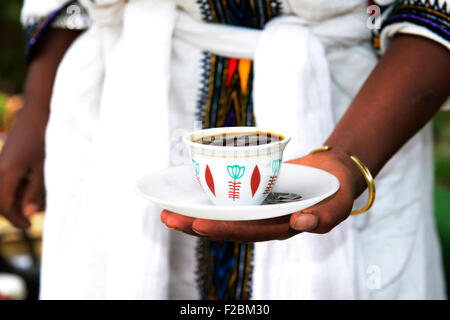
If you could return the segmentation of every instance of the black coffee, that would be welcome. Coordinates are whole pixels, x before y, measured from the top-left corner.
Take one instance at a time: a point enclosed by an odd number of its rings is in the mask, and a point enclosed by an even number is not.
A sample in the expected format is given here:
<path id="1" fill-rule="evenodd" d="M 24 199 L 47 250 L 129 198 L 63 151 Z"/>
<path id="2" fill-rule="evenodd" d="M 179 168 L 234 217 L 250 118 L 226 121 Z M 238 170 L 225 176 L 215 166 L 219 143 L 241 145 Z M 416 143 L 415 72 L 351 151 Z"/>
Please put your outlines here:
<path id="1" fill-rule="evenodd" d="M 283 137 L 269 132 L 246 132 L 242 133 L 236 132 L 238 133 L 225 133 L 214 135 L 209 136 L 205 136 L 193 141 L 197 143 L 214 146 L 232 146 L 236 147 L 247 146 L 254 146 L 267 144 L 278 141 L 283 140 Z"/>

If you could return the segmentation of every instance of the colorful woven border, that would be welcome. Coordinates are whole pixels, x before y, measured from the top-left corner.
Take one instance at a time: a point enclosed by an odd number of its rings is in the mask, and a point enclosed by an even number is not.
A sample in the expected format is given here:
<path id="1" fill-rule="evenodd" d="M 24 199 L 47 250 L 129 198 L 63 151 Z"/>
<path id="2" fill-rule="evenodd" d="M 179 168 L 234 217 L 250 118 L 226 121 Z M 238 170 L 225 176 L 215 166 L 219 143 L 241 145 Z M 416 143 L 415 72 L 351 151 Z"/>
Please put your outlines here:
<path id="1" fill-rule="evenodd" d="M 247 59 L 237 59 L 218 56 L 205 51 L 201 63 L 203 68 L 199 92 L 199 99 L 197 105 L 197 119 L 202 122 L 204 128 L 232 126 L 254 126 L 253 103 L 251 96 L 253 84 L 253 62 Z M 245 300 L 251 298 L 251 287 L 252 261 L 254 248 L 254 244 L 242 244 L 224 241 L 219 242 L 204 240 L 199 240 L 197 250 L 198 265 L 197 269 L 198 283 L 201 299 L 219 300 L 217 299 Z M 279 0 L 197 0 L 204 21 L 261 29 L 267 21 L 281 13 L 281 5 Z"/>
<path id="2" fill-rule="evenodd" d="M 198 100 L 197 115 L 203 123 L 205 128 L 232 126 L 238 125 L 245 126 L 250 126 L 254 123 L 253 110 L 253 104 L 250 93 L 252 89 L 253 65 L 251 61 L 246 59 L 235 59 L 218 56 L 205 52 L 203 60 L 203 70 L 199 102 Z"/>
<path id="3" fill-rule="evenodd" d="M 450 41 L 450 22 L 449 9 L 446 2 L 439 4 L 439 0 L 398 0 L 394 5 L 381 7 L 382 14 L 386 10 L 390 10 L 389 14 L 383 19 L 381 29 L 373 32 L 373 44 L 375 49 L 379 51 L 380 47 L 380 41 L 379 37 L 382 29 L 393 24 L 403 22 L 408 22 L 425 27 L 442 38 L 446 41 Z M 374 2 L 370 1 L 369 4 Z"/>
<path id="4" fill-rule="evenodd" d="M 200 260 L 198 272 L 198 281 L 201 287 L 200 295 L 202 300 L 245 300 L 251 298 L 251 285 L 253 250 L 253 244 L 241 244 L 225 241 L 212 241 L 200 240 L 198 248 L 198 257 Z"/>

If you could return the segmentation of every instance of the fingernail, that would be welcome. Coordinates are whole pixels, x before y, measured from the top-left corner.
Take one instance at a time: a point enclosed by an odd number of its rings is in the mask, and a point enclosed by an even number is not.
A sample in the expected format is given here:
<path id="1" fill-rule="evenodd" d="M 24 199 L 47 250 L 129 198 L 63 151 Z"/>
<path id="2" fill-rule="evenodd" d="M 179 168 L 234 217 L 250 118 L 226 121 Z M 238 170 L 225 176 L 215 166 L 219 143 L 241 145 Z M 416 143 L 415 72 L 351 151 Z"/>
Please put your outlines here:
<path id="1" fill-rule="evenodd" d="M 164 211 L 166 210 L 163 210 L 160 215 L 160 218 L 161 222 L 165 224 L 166 222 L 166 221 L 168 214 Z"/>
<path id="2" fill-rule="evenodd" d="M 202 231 L 199 231 L 195 229 L 192 229 L 193 231 L 199 235 L 204 236 L 208 236 L 208 234 Z"/>
<path id="3" fill-rule="evenodd" d="M 179 231 L 179 229 L 173 226 L 168 226 L 170 225 L 165 224 L 168 229 Z"/>
<path id="4" fill-rule="evenodd" d="M 27 204 L 24 209 L 24 213 L 26 217 L 30 217 L 38 211 L 38 206 L 35 204 Z"/>
<path id="5" fill-rule="evenodd" d="M 313 212 L 311 211 L 301 211 L 295 218 L 293 223 L 291 224 L 291 228 L 296 230 L 299 231 L 308 231 L 312 230 L 317 227 L 318 221 L 317 217 L 311 213 Z"/>
<path id="6" fill-rule="evenodd" d="M 168 218 L 170 217 L 167 216 L 164 222 L 165 224 L 169 229 L 176 230 L 176 226 L 175 228 L 171 223 L 170 225 L 168 220 L 169 220 Z"/>

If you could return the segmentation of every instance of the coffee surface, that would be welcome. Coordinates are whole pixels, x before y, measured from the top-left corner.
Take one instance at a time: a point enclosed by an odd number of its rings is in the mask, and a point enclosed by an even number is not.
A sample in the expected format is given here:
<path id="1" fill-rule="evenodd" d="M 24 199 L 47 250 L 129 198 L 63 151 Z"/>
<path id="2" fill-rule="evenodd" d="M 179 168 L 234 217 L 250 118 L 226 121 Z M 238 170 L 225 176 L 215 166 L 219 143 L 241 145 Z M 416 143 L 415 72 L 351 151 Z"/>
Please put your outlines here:
<path id="1" fill-rule="evenodd" d="M 201 137 L 193 142 L 197 143 L 214 146 L 226 146 L 230 147 L 255 146 L 267 144 L 278 141 L 283 140 L 280 136 L 272 133 L 266 132 L 246 132 L 242 133 L 236 132 L 238 133 L 225 133 L 214 135 Z"/>

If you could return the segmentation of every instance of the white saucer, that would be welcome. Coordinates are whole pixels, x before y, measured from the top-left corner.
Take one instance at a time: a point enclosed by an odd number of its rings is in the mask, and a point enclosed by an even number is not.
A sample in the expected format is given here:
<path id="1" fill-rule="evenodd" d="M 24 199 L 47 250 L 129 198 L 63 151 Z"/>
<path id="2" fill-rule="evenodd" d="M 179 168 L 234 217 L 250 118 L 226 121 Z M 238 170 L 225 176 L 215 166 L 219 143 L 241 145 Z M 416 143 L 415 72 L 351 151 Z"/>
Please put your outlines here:
<path id="1" fill-rule="evenodd" d="M 264 219 L 278 217 L 303 210 L 319 202 L 335 193 L 339 188 L 339 181 L 335 176 L 325 171 L 306 166 L 284 163 L 281 168 L 279 176 L 273 192 L 281 192 L 296 193 L 303 197 L 299 200 L 286 203 L 251 206 L 215 206 L 207 198 L 194 178 L 191 165 L 174 167 L 144 176 L 136 184 L 135 189 L 137 193 L 154 204 L 173 212 L 196 218 L 231 221 Z"/>

